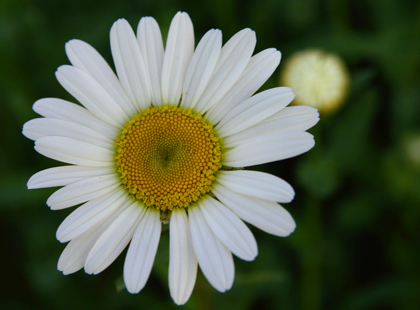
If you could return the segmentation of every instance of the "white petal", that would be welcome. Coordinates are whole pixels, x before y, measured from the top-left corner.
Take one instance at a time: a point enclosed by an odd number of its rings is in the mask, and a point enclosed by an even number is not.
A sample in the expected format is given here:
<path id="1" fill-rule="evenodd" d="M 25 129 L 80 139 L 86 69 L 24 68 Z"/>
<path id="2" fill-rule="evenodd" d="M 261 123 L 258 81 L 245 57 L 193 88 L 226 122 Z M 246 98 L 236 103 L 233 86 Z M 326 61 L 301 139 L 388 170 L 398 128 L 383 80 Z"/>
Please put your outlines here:
<path id="1" fill-rule="evenodd" d="M 84 267 L 86 259 L 90 251 L 98 239 L 102 234 L 117 217 L 120 214 L 132 203 L 131 198 L 125 202 L 107 219 L 98 226 L 90 229 L 81 235 L 71 240 L 62 253 L 59 259 L 57 269 L 63 272 L 64 275 L 68 275 L 77 271 Z"/>
<path id="2" fill-rule="evenodd" d="M 82 234 L 89 229 L 97 226 L 117 210 L 122 204 L 127 197 L 127 191 L 118 188 L 108 193 L 86 203 L 74 210 L 61 224 L 57 230 L 56 237 L 60 242 L 66 242 Z"/>
<path id="3" fill-rule="evenodd" d="M 184 208 L 180 208 L 180 209 L 172 211 L 169 229 L 170 229 L 170 245 L 169 268 L 169 286 L 171 297 L 177 305 L 182 305 L 187 302 L 191 294 L 195 284 L 197 271 L 197 260 L 194 253 L 188 222 L 188 218 Z"/>
<path id="4" fill-rule="evenodd" d="M 310 128 L 316 124 L 319 120 L 319 113 L 317 109 L 309 106 L 304 106 L 301 105 L 297 106 L 291 106 L 279 111 L 263 121 L 263 123 L 267 123 L 277 121 L 279 122 L 275 123 L 283 128 L 287 128 L 287 130 L 304 131 Z"/>
<path id="5" fill-rule="evenodd" d="M 229 148 L 238 146 L 244 143 L 248 139 L 269 134 L 276 133 L 278 134 L 284 131 L 304 131 L 315 125 L 319 120 L 319 114 L 315 108 L 300 106 L 293 107 L 287 107 L 262 122 L 231 136 L 226 137 L 222 140 L 225 147 Z M 297 107 L 297 110 L 293 109 Z M 304 109 L 309 108 L 311 109 Z"/>
<path id="6" fill-rule="evenodd" d="M 254 260 L 258 253 L 257 244 L 253 235 L 249 229 L 238 217 L 238 216 L 231 211 L 219 202 L 208 195 L 199 207 L 207 223 L 212 231 L 227 248 L 235 255 L 244 260 L 250 261 Z"/>
<path id="7" fill-rule="evenodd" d="M 174 104 L 178 104 L 181 96 L 184 77 L 189 63 L 193 54 L 194 46 L 194 36 L 193 25 L 188 14 L 184 12 L 178 12 L 174 17 L 171 23 L 167 38 L 166 47 L 163 63 L 162 72 L 162 97 L 164 103 Z"/>
<path id="8" fill-rule="evenodd" d="M 266 200 L 287 203 L 293 200 L 295 193 L 291 185 L 282 179 L 271 174 L 262 172 L 245 170 L 238 170 L 234 171 L 221 171 L 217 179 L 221 184 L 233 191 L 246 195 L 255 197 Z"/>
<path id="9" fill-rule="evenodd" d="M 222 42 L 222 34 L 220 30 L 211 29 L 202 38 L 197 46 L 187 70 L 184 82 L 183 88 L 182 101 L 181 105 L 188 108 L 189 107 L 194 108 L 205 89 L 211 77 L 220 54 Z"/>
<path id="10" fill-rule="evenodd" d="M 61 99 L 53 98 L 44 98 L 35 102 L 32 109 L 37 113 L 47 118 L 52 118 L 70 121 L 90 128 L 104 135 L 113 140 L 117 135 L 120 130 L 101 120 L 86 109 L 78 105 Z"/>
<path id="11" fill-rule="evenodd" d="M 133 115 L 137 113 L 133 105 L 130 101 L 122 87 L 120 82 L 108 64 L 98 52 L 91 46 L 83 41 L 74 39 L 67 42 L 65 46 L 67 55 L 72 65 L 84 71 L 92 76 L 103 88 L 120 106 L 128 115 Z"/>
<path id="12" fill-rule="evenodd" d="M 52 208 L 50 209 L 57 210 L 73 206 L 99 197 L 112 191 L 120 185 L 120 181 L 117 175 L 110 175 L 88 178 L 68 185 L 56 191 L 48 199 L 46 204 Z"/>
<path id="13" fill-rule="evenodd" d="M 287 236 L 294 231 L 296 225 L 290 214 L 280 205 L 274 202 L 260 199 L 248 196 L 242 195 L 230 190 L 217 182 L 213 187 L 212 191 L 221 202 L 228 207 L 240 217 L 251 224 L 268 233 L 278 236 Z"/>
<path id="14" fill-rule="evenodd" d="M 59 161 L 71 164 L 76 164 L 86 166 L 106 167 L 114 164 L 115 153 L 113 151 L 85 142 L 65 137 L 57 137 L 49 136 L 37 139 L 35 143 L 35 150 L 45 156 Z"/>
<path id="15" fill-rule="evenodd" d="M 248 139 L 242 144 L 235 148 L 225 152 L 225 159 L 223 163 L 224 165 L 232 167 L 244 167 L 261 164 L 269 162 L 281 160 L 299 155 L 311 149 L 315 144 L 314 140 L 312 135 L 306 132 L 302 132 L 286 131 L 288 132 L 276 133 L 276 132 Z"/>
<path id="16" fill-rule="evenodd" d="M 238 80 L 235 84 L 218 104 L 213 106 L 208 112 L 207 116 L 213 123 L 217 123 L 228 113 L 242 101 L 248 98 L 260 88 L 272 74 L 279 64 L 281 56 L 280 52 L 273 48 L 263 51 L 252 57 L 244 71 Z"/>
<path id="17" fill-rule="evenodd" d="M 189 221 L 194 251 L 201 269 L 203 273 L 212 286 L 219 291 L 223 292 L 231 288 L 234 278 L 234 265 L 231 253 L 212 232 L 205 220 L 200 208 L 200 203 L 196 206 L 189 208 Z"/>
<path id="18" fill-rule="evenodd" d="M 111 49 L 117 73 L 123 87 L 129 97 L 136 108 L 137 112 L 151 105 L 150 80 L 149 70 L 145 63 L 141 54 L 139 46 L 134 33 L 131 27 L 125 19 L 118 19 L 113 25 L 110 33 Z"/>
<path id="19" fill-rule="evenodd" d="M 152 105 L 157 106 L 162 104 L 161 82 L 162 64 L 163 64 L 164 50 L 162 38 L 158 24 L 154 18 L 150 17 L 143 17 L 139 23 L 137 31 L 137 38 L 141 53 L 145 63 L 149 70 L 150 78 Z"/>
<path id="20" fill-rule="evenodd" d="M 94 78 L 81 69 L 72 66 L 64 65 L 58 68 L 56 72 L 56 77 L 62 86 L 75 98 L 90 111 L 99 118 L 109 124 L 119 128 L 125 124 L 129 119 L 129 117 L 106 91 Z"/>
<path id="21" fill-rule="evenodd" d="M 295 96 L 292 90 L 287 87 L 279 87 L 264 91 L 244 101 L 229 111 L 215 128 L 220 134 L 221 137 L 225 137 L 237 133 L 258 123 L 279 111 L 289 104 Z"/>
<path id="22" fill-rule="evenodd" d="M 141 219 L 133 236 L 127 253 L 124 265 L 124 282 L 129 293 L 138 293 L 143 288 L 146 283 L 151 271 L 158 246 L 161 232 L 160 212 L 159 210 L 147 209 L 145 214 Z"/>
<path id="23" fill-rule="evenodd" d="M 244 29 L 233 36 L 223 47 L 220 53 L 216 67 L 206 89 L 195 107 L 197 111 L 203 114 L 205 112 L 221 100 L 236 82 L 241 75 L 248 63 L 252 55 L 256 42 L 255 32 L 249 29 Z"/>
<path id="24" fill-rule="evenodd" d="M 145 212 L 146 208 L 135 202 L 126 209 L 119 215 L 99 238 L 88 255 L 85 265 L 85 272 L 89 274 L 98 274 L 110 265 L 124 249 L 132 238 L 133 234 Z"/>
<path id="25" fill-rule="evenodd" d="M 39 172 L 35 174 L 28 180 L 27 185 L 28 189 L 32 189 L 41 188 L 51 187 L 62 186 L 77 182 L 87 178 L 106 175 L 112 173 L 114 169 L 112 168 L 91 167 L 79 166 L 61 166 L 47 169 Z"/>
<path id="26" fill-rule="evenodd" d="M 57 136 L 66 137 L 94 144 L 101 147 L 112 149 L 114 144 L 114 141 L 92 129 L 72 122 L 51 118 L 37 118 L 29 121 L 24 124 L 22 133 L 28 138 L 34 140 L 47 136 Z"/>

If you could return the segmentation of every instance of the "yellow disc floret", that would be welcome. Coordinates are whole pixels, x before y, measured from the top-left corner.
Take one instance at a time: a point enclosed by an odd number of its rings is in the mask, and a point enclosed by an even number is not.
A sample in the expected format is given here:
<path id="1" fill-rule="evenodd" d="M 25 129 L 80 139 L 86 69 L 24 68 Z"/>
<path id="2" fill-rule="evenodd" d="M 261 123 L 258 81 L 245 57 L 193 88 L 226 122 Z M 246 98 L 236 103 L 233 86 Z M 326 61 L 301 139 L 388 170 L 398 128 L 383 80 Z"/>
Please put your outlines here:
<path id="1" fill-rule="evenodd" d="M 154 207 L 163 211 L 179 207 L 186 207 L 197 201 L 199 197 L 208 192 L 217 172 L 221 167 L 221 140 L 215 134 L 212 124 L 195 111 L 170 105 L 155 107 L 150 107 L 134 116 L 122 131 L 116 140 L 117 164 L 122 182 L 132 196 L 139 200 L 148 207 Z"/>

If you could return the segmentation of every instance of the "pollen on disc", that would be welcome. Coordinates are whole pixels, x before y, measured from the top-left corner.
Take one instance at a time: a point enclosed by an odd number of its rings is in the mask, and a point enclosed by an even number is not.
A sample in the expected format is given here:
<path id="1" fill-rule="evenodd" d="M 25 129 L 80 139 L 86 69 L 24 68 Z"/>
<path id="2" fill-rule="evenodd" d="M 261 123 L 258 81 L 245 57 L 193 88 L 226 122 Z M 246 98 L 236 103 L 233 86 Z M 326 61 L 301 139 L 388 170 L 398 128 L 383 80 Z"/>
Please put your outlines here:
<path id="1" fill-rule="evenodd" d="M 116 160 L 122 183 L 127 189 L 131 195 L 147 206 L 163 210 L 189 206 L 197 201 L 199 197 L 208 192 L 217 172 L 221 167 L 221 141 L 215 134 L 212 124 L 195 111 L 170 105 L 156 107 L 150 107 L 134 116 L 122 131 L 116 141 Z"/>

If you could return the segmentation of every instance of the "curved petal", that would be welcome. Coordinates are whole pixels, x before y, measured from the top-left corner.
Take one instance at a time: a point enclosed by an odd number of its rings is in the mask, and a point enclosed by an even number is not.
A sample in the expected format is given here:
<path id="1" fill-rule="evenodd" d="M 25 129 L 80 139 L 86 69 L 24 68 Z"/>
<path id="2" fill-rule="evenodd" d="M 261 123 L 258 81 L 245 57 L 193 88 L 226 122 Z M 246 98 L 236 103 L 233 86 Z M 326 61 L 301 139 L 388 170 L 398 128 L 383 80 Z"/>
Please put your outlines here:
<path id="1" fill-rule="evenodd" d="M 197 206 L 189 208 L 189 224 L 191 232 L 193 248 L 202 272 L 213 287 L 219 291 L 223 292 L 231 288 L 234 278 L 234 265 L 231 253 L 212 232 L 205 220 L 200 207 L 201 203 L 199 202 Z"/>
<path id="2" fill-rule="evenodd" d="M 212 191 L 220 201 L 234 212 L 245 221 L 266 232 L 278 236 L 287 236 L 294 231 L 296 224 L 289 212 L 280 205 L 275 202 L 260 199 L 240 194 L 230 190 L 219 183 L 216 183 L 213 187 Z"/>
<path id="3" fill-rule="evenodd" d="M 63 272 L 64 275 L 68 275 L 77 271 L 84 267 L 86 260 L 87 256 L 97 240 L 102 234 L 110 225 L 128 206 L 132 204 L 131 199 L 125 201 L 112 215 L 98 226 L 91 228 L 81 235 L 71 240 L 66 247 L 60 256 L 58 262 L 57 269 Z"/>
<path id="4" fill-rule="evenodd" d="M 125 122 L 129 120 L 129 117 L 106 91 L 94 78 L 84 71 L 76 67 L 65 65 L 61 65 L 56 72 L 56 78 L 65 89 L 84 106 L 95 115 L 107 123 L 119 128 L 124 125 Z"/>
<path id="5" fill-rule="evenodd" d="M 232 167 L 244 167 L 261 164 L 269 162 L 281 160 L 299 155 L 311 149 L 315 144 L 315 142 L 312 135 L 306 132 L 285 131 L 287 132 L 277 133 L 276 132 L 253 138 L 249 138 L 236 148 L 226 151 L 224 155 L 225 155 L 224 165 Z"/>
<path id="6" fill-rule="evenodd" d="M 223 138 L 237 133 L 258 123 L 269 117 L 287 106 L 293 99 L 295 95 L 291 89 L 287 87 L 279 87 L 264 91 L 244 101 L 229 111 L 216 127 L 217 130 Z"/>
<path id="7" fill-rule="evenodd" d="M 188 300 L 191 294 L 195 284 L 197 271 L 197 260 L 195 256 L 192 244 L 192 239 L 190 233 L 187 215 L 184 208 L 180 208 L 177 210 L 173 209 L 169 228 L 170 230 L 170 245 L 169 268 L 169 287 L 171 296 L 175 303 L 179 305 L 185 304 Z"/>
<path id="8" fill-rule="evenodd" d="M 98 52 L 90 45 L 80 40 L 73 39 L 67 42 L 65 46 L 67 56 L 74 67 L 81 69 L 92 76 L 125 112 L 128 115 L 132 115 L 136 114 L 136 110 L 122 87 L 120 82 L 113 71 L 108 64 Z"/>
<path id="9" fill-rule="evenodd" d="M 235 171 L 221 171 L 217 179 L 217 181 L 226 187 L 238 193 L 266 200 L 286 203 L 293 200 L 295 193 L 291 185 L 282 179 L 271 174 L 262 172 L 245 170 L 237 170 Z"/>
<path id="10" fill-rule="evenodd" d="M 122 85 L 128 96 L 134 105 L 136 112 L 145 109 L 151 105 L 151 91 L 149 70 L 145 63 L 141 54 L 139 46 L 134 33 L 131 27 L 125 19 L 118 19 L 113 25 L 110 33 L 111 49 L 117 73 Z"/>
<path id="11" fill-rule="evenodd" d="M 270 117 L 261 122 L 238 133 L 224 138 L 223 143 L 225 147 L 229 148 L 238 146 L 244 143 L 248 139 L 275 133 L 278 134 L 285 131 L 305 131 L 315 125 L 319 120 L 319 114 L 316 108 L 301 106 L 295 106 L 293 107 L 287 107 Z"/>
<path id="12" fill-rule="evenodd" d="M 151 91 L 151 101 L 154 106 L 162 105 L 161 81 L 161 77 L 164 54 L 164 48 L 161 33 L 158 24 L 154 18 L 150 17 L 142 17 L 139 23 L 137 31 L 137 38 L 141 53 L 145 63 L 149 70 Z"/>
<path id="13" fill-rule="evenodd" d="M 118 256 L 124 249 L 132 238 L 133 234 L 145 212 L 146 208 L 135 202 L 128 207 L 118 216 L 98 239 L 86 258 L 85 267 L 85 272 L 89 274 L 98 274 L 109 266 Z"/>
<path id="14" fill-rule="evenodd" d="M 271 122 L 278 121 L 276 124 L 280 125 L 285 128 L 289 130 L 304 131 L 310 128 L 316 124 L 319 120 L 319 113 L 317 109 L 309 106 L 304 106 L 300 105 L 298 106 L 290 106 L 283 109 L 279 111 L 263 121 L 262 123 L 267 123 Z"/>
<path id="15" fill-rule="evenodd" d="M 65 120 L 88 127 L 104 135 L 113 140 L 115 139 L 119 131 L 117 128 L 103 121 L 86 109 L 73 103 L 57 98 L 44 98 L 35 102 L 33 106 L 33 110 L 40 115 L 49 118 Z"/>
<path id="16" fill-rule="evenodd" d="M 112 168 L 93 167 L 77 166 L 62 166 L 60 167 L 56 167 L 43 170 L 35 174 L 28 180 L 27 185 L 28 189 L 32 189 L 41 188 L 63 186 L 88 178 L 107 175 L 112 173 L 114 169 Z"/>
<path id="17" fill-rule="evenodd" d="M 253 235 L 247 226 L 240 220 L 238 216 L 219 202 L 208 195 L 203 201 L 200 208 L 205 220 L 216 237 L 234 254 L 243 260 L 250 261 L 254 260 L 258 253 L 257 244 Z"/>
<path id="18" fill-rule="evenodd" d="M 73 206 L 99 197 L 110 192 L 119 186 L 120 186 L 120 181 L 117 175 L 110 175 L 88 178 L 68 185 L 54 192 L 47 200 L 47 205 L 53 210 L 61 209 Z"/>
<path id="19" fill-rule="evenodd" d="M 75 209 L 61 224 L 57 230 L 56 237 L 60 242 L 67 242 L 74 238 L 75 238 L 82 234 L 89 229 L 97 226 L 107 218 L 119 208 L 127 197 L 127 192 L 118 188 L 96 199 L 90 201 Z"/>
<path id="20" fill-rule="evenodd" d="M 233 36 L 222 48 L 215 68 L 212 76 L 207 86 L 195 108 L 201 115 L 221 100 L 236 82 L 243 72 L 251 57 L 256 43 L 256 39 L 255 32 L 250 29 L 244 29 Z"/>
<path id="21" fill-rule="evenodd" d="M 35 150 L 45 156 L 66 163 L 87 166 L 103 167 L 114 166 L 114 159 L 115 155 L 113 151 L 85 142 L 65 137 L 49 136 L 40 138 L 35 141 Z"/>
<path id="22" fill-rule="evenodd" d="M 146 283 L 151 271 L 158 246 L 161 232 L 160 212 L 159 210 L 147 209 L 144 215 L 141 219 L 132 238 L 126 257 L 124 265 L 124 282 L 129 293 L 138 293 L 143 288 Z"/>
<path id="23" fill-rule="evenodd" d="M 173 104 L 177 105 L 180 100 L 182 92 L 182 87 L 186 71 L 194 50 L 194 36 L 193 25 L 188 14 L 184 12 L 178 12 L 174 17 L 171 23 L 167 39 L 166 48 L 164 56 L 161 79 L 162 77 L 162 97 L 164 103 Z"/>
<path id="24" fill-rule="evenodd" d="M 218 104 L 214 105 L 208 112 L 206 116 L 213 123 L 217 123 L 228 113 L 241 102 L 247 99 L 261 87 L 272 74 L 279 64 L 281 56 L 280 52 L 273 48 L 269 48 L 253 56 L 237 81 L 234 85 Z"/>
<path id="25" fill-rule="evenodd" d="M 66 137 L 96 145 L 104 148 L 113 149 L 114 141 L 101 134 L 96 131 L 84 126 L 68 121 L 50 118 L 35 118 L 25 123 L 22 132 L 27 138 L 34 140 L 47 136 L 57 136 Z"/>
<path id="26" fill-rule="evenodd" d="M 187 70 L 183 86 L 182 100 L 181 105 L 187 108 L 194 108 L 205 89 L 211 77 L 220 54 L 222 42 L 222 34 L 220 30 L 214 29 L 210 29 L 203 37 L 198 44 Z"/>

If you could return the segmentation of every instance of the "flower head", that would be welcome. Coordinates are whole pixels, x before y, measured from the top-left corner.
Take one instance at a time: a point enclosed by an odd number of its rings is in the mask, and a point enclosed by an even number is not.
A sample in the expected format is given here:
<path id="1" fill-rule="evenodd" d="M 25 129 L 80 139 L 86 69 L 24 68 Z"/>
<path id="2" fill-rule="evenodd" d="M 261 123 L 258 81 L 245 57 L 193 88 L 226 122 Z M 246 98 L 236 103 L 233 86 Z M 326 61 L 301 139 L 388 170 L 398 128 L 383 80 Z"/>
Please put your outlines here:
<path id="1" fill-rule="evenodd" d="M 289 87 L 279 87 L 253 95 L 275 70 L 280 61 L 280 52 L 272 48 L 252 56 L 256 41 L 255 33 L 248 28 L 238 32 L 222 47 L 222 31 L 213 29 L 207 32 L 194 50 L 193 26 L 187 13 L 178 12 L 172 20 L 165 49 L 158 25 L 152 17 L 145 17 L 140 20 L 136 35 L 125 20 L 117 20 L 111 28 L 111 48 L 117 76 L 93 47 L 79 40 L 71 40 L 66 45 L 66 52 L 72 65 L 60 66 L 56 73 L 58 81 L 83 106 L 55 98 L 43 98 L 34 103 L 33 109 L 43 117 L 29 121 L 23 126 L 23 135 L 35 141 L 35 148 L 40 154 L 71 165 L 52 168 L 37 173 L 28 180 L 28 188 L 64 186 L 49 197 L 47 204 L 54 210 L 80 205 L 63 222 L 57 230 L 57 239 L 61 242 L 69 242 L 59 259 L 58 268 L 66 275 L 84 268 L 88 274 L 96 274 L 108 267 L 129 243 L 124 266 L 124 281 L 129 293 L 138 293 L 144 286 L 150 274 L 161 233 L 161 222 L 170 224 L 169 288 L 174 302 L 181 305 L 188 300 L 194 287 L 198 264 L 211 285 L 222 292 L 231 288 L 234 277 L 233 254 L 244 260 L 253 260 L 257 254 L 257 244 L 251 232 L 241 219 L 269 233 L 280 236 L 288 236 L 295 228 L 294 218 L 277 202 L 286 203 L 294 198 L 293 188 L 280 178 L 266 173 L 244 170 L 240 168 L 297 156 L 313 147 L 314 139 L 306 130 L 316 124 L 319 118 L 317 110 L 310 107 L 286 107 L 295 96 Z"/>
<path id="2" fill-rule="evenodd" d="M 344 62 L 336 55 L 328 53 L 315 49 L 308 49 L 294 54 L 286 63 L 281 74 L 280 83 L 293 88 L 296 94 L 295 105 L 308 105 L 317 108 L 322 113 L 331 113 L 337 110 L 342 104 L 347 96 L 349 84 L 349 76 Z"/>

